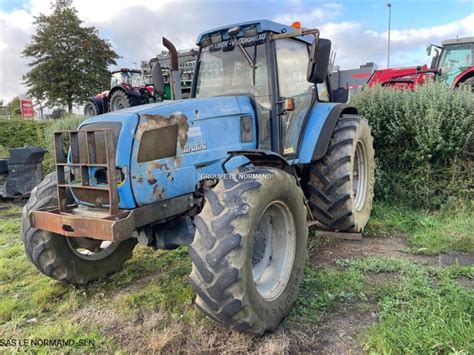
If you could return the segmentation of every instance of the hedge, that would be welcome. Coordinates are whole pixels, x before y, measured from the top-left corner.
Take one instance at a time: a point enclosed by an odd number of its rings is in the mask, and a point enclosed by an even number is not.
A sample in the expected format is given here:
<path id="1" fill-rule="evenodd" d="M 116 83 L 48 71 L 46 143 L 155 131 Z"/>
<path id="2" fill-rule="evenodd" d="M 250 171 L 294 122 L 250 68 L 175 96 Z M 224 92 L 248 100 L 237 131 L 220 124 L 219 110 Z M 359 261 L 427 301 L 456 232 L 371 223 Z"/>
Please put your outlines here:
<path id="1" fill-rule="evenodd" d="M 14 148 L 28 146 L 26 145 L 46 147 L 47 144 L 45 138 L 45 129 L 50 124 L 17 119 L 12 120 L 0 120 L 0 146 L 7 148 Z"/>
<path id="2" fill-rule="evenodd" d="M 414 91 L 390 89 L 379 87 L 364 90 L 351 98 L 351 102 L 369 120 L 375 140 L 374 145 L 376 153 L 376 198 L 387 200 L 398 200 L 415 207 L 438 208 L 450 202 L 455 203 L 472 198 L 474 169 L 473 159 L 474 103 L 474 95 L 466 90 L 450 90 L 439 82 L 417 87 Z"/>
<path id="3" fill-rule="evenodd" d="M 70 116 L 63 119 L 51 120 L 44 122 L 27 121 L 19 119 L 7 120 L 0 120 L 0 157 L 8 157 L 8 148 L 13 148 L 27 146 L 40 146 L 52 153 L 53 149 L 53 133 L 57 131 L 77 128 L 84 119 L 82 116 Z M 43 163 L 44 171 L 49 173 L 53 168 L 53 164 L 51 154 L 47 153 Z"/>

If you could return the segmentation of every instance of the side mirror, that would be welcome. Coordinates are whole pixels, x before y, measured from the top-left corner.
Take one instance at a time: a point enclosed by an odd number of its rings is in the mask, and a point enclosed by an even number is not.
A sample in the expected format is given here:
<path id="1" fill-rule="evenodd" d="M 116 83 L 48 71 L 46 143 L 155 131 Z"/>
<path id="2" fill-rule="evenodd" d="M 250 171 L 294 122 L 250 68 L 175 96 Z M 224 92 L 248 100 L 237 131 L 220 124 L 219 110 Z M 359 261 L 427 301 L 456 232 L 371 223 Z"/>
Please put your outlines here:
<path id="1" fill-rule="evenodd" d="M 317 84 L 322 83 L 325 81 L 328 71 L 329 60 L 331 51 L 331 41 L 327 39 L 314 39 L 311 47 L 310 56 L 308 64 L 307 75 L 307 80 L 312 83 Z"/>
<path id="2" fill-rule="evenodd" d="M 427 56 L 430 56 L 431 54 L 432 44 L 428 44 L 426 50 Z"/>
<path id="3" fill-rule="evenodd" d="M 437 57 L 433 57 L 431 61 L 430 68 L 432 69 L 436 69 L 437 65 Z"/>
<path id="4" fill-rule="evenodd" d="M 435 49 L 435 55 L 432 59 L 430 67 L 430 69 L 435 70 L 439 69 L 438 68 L 440 56 L 440 50 L 436 48 Z"/>
<path id="5" fill-rule="evenodd" d="M 158 96 L 163 97 L 165 93 L 165 85 L 162 73 L 161 64 L 160 66 L 159 62 L 153 62 L 155 63 L 151 63 L 152 67 L 151 71 L 152 81 L 155 88 L 155 90 Z"/>

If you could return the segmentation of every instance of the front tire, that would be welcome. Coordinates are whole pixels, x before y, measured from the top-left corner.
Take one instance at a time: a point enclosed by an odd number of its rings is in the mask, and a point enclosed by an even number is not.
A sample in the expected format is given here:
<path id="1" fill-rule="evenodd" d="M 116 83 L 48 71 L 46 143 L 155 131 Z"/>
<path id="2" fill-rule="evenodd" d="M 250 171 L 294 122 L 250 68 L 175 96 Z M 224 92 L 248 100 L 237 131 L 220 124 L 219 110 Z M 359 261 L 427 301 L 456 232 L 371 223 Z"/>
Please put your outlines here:
<path id="1" fill-rule="evenodd" d="M 84 117 L 88 118 L 89 117 L 93 117 L 99 115 L 99 110 L 96 104 L 96 103 L 91 100 L 85 104 L 84 109 Z"/>
<path id="2" fill-rule="evenodd" d="M 306 210 L 303 193 L 297 185 L 294 177 L 281 170 L 272 168 L 252 168 L 241 170 L 230 178 L 223 178 L 214 189 L 206 192 L 206 203 L 201 213 L 195 218 L 196 232 L 195 238 L 189 250 L 193 265 L 190 282 L 197 294 L 196 305 L 215 322 L 230 327 L 235 330 L 261 334 L 268 330 L 273 330 L 287 314 L 296 298 L 303 275 L 308 231 L 306 224 Z"/>
<path id="3" fill-rule="evenodd" d="M 56 175 L 52 173 L 47 175 L 41 183 L 32 190 L 30 198 L 22 212 L 22 219 L 21 234 L 27 256 L 39 271 L 48 276 L 62 282 L 74 284 L 86 284 L 93 281 L 104 278 L 110 274 L 121 269 L 125 261 L 131 257 L 136 243 L 136 239 L 130 239 L 117 243 L 113 243 L 105 246 L 103 242 L 87 238 L 69 238 L 33 228 L 30 223 L 28 216 L 31 211 L 57 206 L 58 204 L 56 193 Z"/>
<path id="4" fill-rule="evenodd" d="M 370 128 L 366 119 L 356 115 L 343 115 L 338 121 L 335 127 L 325 156 L 321 159 L 312 163 L 310 167 L 310 177 L 308 185 L 310 197 L 309 202 L 313 216 L 328 229 L 340 232 L 362 232 L 369 219 L 372 207 L 372 202 L 374 194 L 374 171 L 375 167 L 373 141 Z"/>

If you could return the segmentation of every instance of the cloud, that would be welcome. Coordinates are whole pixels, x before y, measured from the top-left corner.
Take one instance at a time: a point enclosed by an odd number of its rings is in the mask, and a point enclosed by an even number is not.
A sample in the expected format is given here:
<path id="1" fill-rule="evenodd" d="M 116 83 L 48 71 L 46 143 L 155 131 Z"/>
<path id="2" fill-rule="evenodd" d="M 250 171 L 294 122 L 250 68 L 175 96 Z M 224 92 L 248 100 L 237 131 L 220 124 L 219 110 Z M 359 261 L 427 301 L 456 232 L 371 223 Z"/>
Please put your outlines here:
<path id="1" fill-rule="evenodd" d="M 337 52 L 336 63 L 343 68 L 352 68 L 366 62 L 375 62 L 384 69 L 387 58 L 387 49 L 388 31 L 378 32 L 369 29 L 357 22 L 343 22 L 341 23 L 329 23 L 322 26 L 321 31 L 323 37 L 330 38 L 333 44 L 333 50 Z M 474 33 L 474 14 L 470 14 L 462 19 L 441 25 L 423 28 L 415 28 L 403 30 L 392 30 L 391 35 L 391 66 L 403 66 L 424 64 L 430 61 L 424 50 L 429 42 L 439 44 L 446 39 L 470 36 Z"/>
<path id="2" fill-rule="evenodd" d="M 8 100 L 17 95 L 25 93 L 26 89 L 21 85 L 22 75 L 26 72 L 28 60 L 26 58 L 22 58 L 20 54 L 23 49 L 25 44 L 29 41 L 33 29 L 32 18 L 25 10 L 16 10 L 9 14 L 6 14 L 0 11 L 0 99 L 4 99 Z"/>
<path id="3" fill-rule="evenodd" d="M 107 0 L 97 0 L 92 5 L 90 1 L 75 0 L 74 5 L 86 25 L 92 25 L 98 28 L 102 37 L 110 40 L 116 52 L 123 57 L 118 62 L 118 66 L 129 67 L 143 60 L 147 60 L 162 51 L 161 37 L 166 36 L 180 49 L 193 47 L 198 34 L 206 30 L 226 24 L 230 24 L 253 19 L 267 18 L 290 24 L 294 21 L 301 21 L 304 26 L 319 26 L 323 36 L 332 40 L 333 48 L 337 53 L 336 64 L 340 64 L 342 68 L 352 68 L 369 61 L 376 61 L 382 68 L 386 60 L 387 33 L 374 31 L 369 24 L 341 20 L 345 8 L 338 2 L 319 4 L 315 9 L 301 1 L 283 2 L 274 0 L 264 1 L 209 1 L 205 2 L 193 1 Z M 40 0 L 26 0 L 22 8 L 8 12 L 0 10 L 0 98 L 9 99 L 16 95 L 26 93 L 26 88 L 21 85 L 22 77 L 28 70 L 28 60 L 21 57 L 21 52 L 34 33 L 33 18 L 41 13 L 51 13 L 50 1 Z M 429 28 L 416 28 L 392 31 L 392 63 L 396 65 L 408 65 L 421 64 L 427 61 L 423 48 L 429 42 L 439 43 L 443 39 L 459 36 L 470 35 L 474 32 L 474 14 L 459 20 Z"/>
<path id="4" fill-rule="evenodd" d="M 326 3 L 306 13 L 295 13 L 282 15 L 275 18 L 275 21 L 281 23 L 290 24 L 297 20 L 306 26 L 317 26 L 321 23 L 337 17 L 342 13 L 343 7 L 341 4 L 335 3 Z"/>

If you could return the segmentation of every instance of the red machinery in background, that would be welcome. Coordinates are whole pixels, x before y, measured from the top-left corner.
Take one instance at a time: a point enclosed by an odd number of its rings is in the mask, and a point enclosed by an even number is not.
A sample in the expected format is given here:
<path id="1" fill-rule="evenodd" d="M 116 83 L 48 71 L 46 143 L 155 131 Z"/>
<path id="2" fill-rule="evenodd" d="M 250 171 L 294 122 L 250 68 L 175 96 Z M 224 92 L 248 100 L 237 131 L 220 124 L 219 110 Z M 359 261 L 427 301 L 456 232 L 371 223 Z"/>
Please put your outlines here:
<path id="1" fill-rule="evenodd" d="M 425 83 L 430 80 L 440 81 L 444 83 L 452 89 L 467 86 L 474 92 L 474 37 L 468 37 L 443 41 L 441 46 L 439 45 L 429 44 L 427 48 L 427 54 L 430 55 L 434 47 L 435 55 L 432 60 L 430 69 L 427 65 L 412 67 L 375 70 L 368 82 L 368 86 L 371 87 L 380 84 L 385 87 L 391 87 L 395 89 L 413 89 L 417 86 Z"/>
<path id="2" fill-rule="evenodd" d="M 386 87 L 391 87 L 397 89 L 413 89 L 417 86 L 423 84 L 428 80 L 432 80 L 436 71 L 431 69 L 426 65 L 421 66 L 401 68 L 393 68 L 381 70 L 375 70 L 368 82 L 368 87 L 372 87 L 379 84 Z"/>

